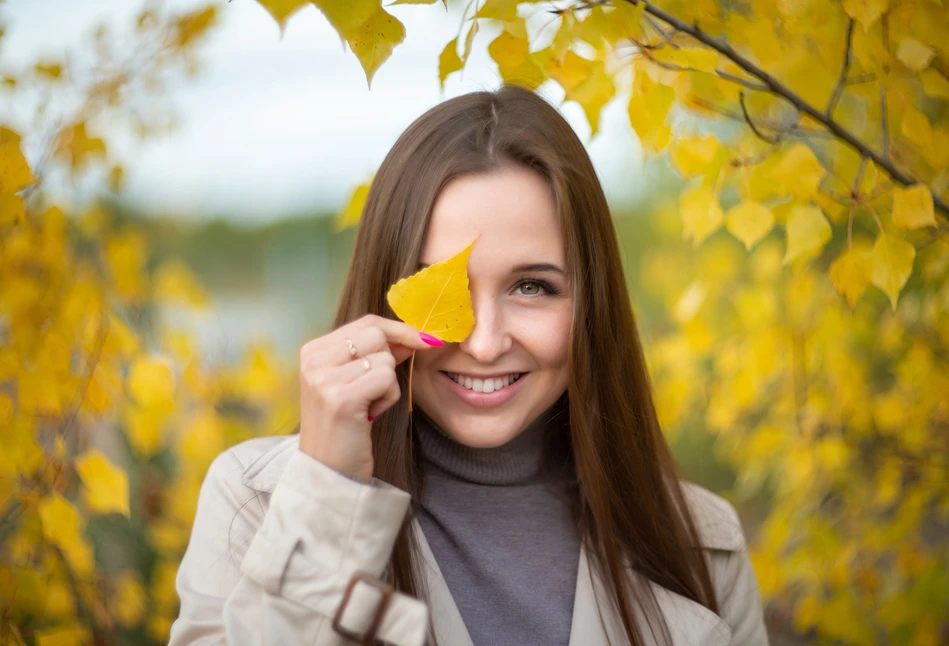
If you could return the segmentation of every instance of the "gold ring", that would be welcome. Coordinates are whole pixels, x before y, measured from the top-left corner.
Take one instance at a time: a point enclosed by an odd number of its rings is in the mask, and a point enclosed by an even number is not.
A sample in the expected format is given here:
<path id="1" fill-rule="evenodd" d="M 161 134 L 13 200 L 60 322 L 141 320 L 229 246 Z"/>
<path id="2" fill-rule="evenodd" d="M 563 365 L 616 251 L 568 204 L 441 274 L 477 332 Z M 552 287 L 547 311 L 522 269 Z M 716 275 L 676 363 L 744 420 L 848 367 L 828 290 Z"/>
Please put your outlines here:
<path id="1" fill-rule="evenodd" d="M 357 354 L 357 351 L 352 342 L 350 338 L 345 338 L 345 339 L 348 345 L 351 357 L 355 358 Z"/>
<path id="2" fill-rule="evenodd" d="M 366 357 L 362 357 L 362 360 L 365 367 L 367 371 L 371 369 L 371 365 L 369 361 Z"/>

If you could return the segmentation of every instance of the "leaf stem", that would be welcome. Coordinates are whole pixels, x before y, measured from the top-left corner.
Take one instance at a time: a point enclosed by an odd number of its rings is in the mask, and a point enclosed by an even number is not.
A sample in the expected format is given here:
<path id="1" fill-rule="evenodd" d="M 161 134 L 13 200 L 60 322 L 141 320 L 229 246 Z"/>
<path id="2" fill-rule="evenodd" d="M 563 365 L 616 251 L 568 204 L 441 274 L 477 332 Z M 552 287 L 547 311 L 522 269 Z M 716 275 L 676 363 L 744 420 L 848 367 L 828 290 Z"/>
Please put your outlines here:
<path id="1" fill-rule="evenodd" d="M 412 377 L 413 373 L 414 363 L 415 356 L 417 351 L 413 351 L 410 360 L 409 372 L 408 379 L 408 411 L 411 412 L 413 411 L 412 404 L 413 399 L 412 394 Z"/>

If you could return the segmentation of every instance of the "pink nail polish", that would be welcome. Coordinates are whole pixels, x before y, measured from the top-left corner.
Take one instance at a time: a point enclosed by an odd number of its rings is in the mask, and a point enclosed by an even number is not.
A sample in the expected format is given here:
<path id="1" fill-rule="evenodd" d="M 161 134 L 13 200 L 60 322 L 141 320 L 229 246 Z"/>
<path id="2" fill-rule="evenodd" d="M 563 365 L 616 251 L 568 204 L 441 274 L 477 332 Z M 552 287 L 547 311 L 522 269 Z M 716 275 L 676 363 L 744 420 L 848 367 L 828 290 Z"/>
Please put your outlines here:
<path id="1" fill-rule="evenodd" d="M 420 338 L 425 342 L 430 345 L 435 346 L 443 346 L 444 342 L 431 335 L 424 332 L 420 332 Z"/>
<path id="2" fill-rule="evenodd" d="M 374 420 L 376 418 L 373 416 L 368 416 L 368 421 L 370 421 L 370 422 Z"/>

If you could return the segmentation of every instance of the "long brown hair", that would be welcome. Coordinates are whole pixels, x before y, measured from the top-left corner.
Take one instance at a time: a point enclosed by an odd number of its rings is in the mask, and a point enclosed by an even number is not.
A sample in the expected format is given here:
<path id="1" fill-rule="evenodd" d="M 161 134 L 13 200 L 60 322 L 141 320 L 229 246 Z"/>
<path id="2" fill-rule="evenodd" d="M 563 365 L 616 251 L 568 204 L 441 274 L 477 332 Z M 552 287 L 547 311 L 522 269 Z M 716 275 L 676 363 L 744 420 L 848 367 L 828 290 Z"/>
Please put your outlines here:
<path id="1" fill-rule="evenodd" d="M 630 645 L 643 645 L 643 636 L 634 619 L 633 602 L 640 603 L 650 621 L 661 616 L 649 586 L 630 585 L 629 566 L 656 583 L 718 612 L 718 603 L 674 461 L 660 429 L 652 397 L 647 369 L 626 287 L 617 240 L 607 201 L 583 144 L 557 110 L 542 97 L 519 86 L 505 84 L 495 91 L 477 91 L 440 102 L 416 119 L 397 140 L 376 172 L 367 197 L 334 328 L 368 313 L 395 318 L 385 299 L 389 286 L 415 271 L 433 205 L 440 190 L 453 178 L 470 173 L 490 173 L 516 165 L 532 168 L 545 178 L 554 194 L 565 241 L 568 270 L 573 285 L 574 307 L 568 354 L 569 378 L 567 392 L 569 448 L 576 475 L 576 521 L 590 549 L 591 561 L 610 590 L 610 603 L 619 611 Z M 390 583 L 407 594 L 425 599 L 416 539 L 408 529 L 425 483 L 416 462 L 407 404 L 403 401 L 390 408 L 372 424 L 374 475 L 412 494 L 412 507 L 396 543 L 386 573 Z M 396 371 L 403 394 L 407 391 L 407 360 Z M 660 619 L 660 631 L 669 642 L 668 626 Z"/>

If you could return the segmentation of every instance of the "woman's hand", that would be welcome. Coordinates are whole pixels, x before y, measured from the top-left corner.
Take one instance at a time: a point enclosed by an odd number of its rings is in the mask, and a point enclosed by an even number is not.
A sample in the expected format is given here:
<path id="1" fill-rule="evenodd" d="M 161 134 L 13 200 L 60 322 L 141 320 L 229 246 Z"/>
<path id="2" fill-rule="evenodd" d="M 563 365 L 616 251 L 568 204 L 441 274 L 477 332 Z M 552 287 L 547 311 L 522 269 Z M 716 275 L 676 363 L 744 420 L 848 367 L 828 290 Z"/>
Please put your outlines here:
<path id="1" fill-rule="evenodd" d="M 370 314 L 342 326 L 325 335 L 309 341 L 300 349 L 300 400 L 301 404 L 300 447 L 307 454 L 334 469 L 368 482 L 372 478 L 373 460 L 370 432 L 372 420 L 399 400 L 401 394 L 394 367 L 417 351 L 444 344 L 425 334 L 430 342 L 425 341 L 417 329 L 402 322 Z M 353 357 L 345 338 L 350 339 L 358 354 Z"/>

